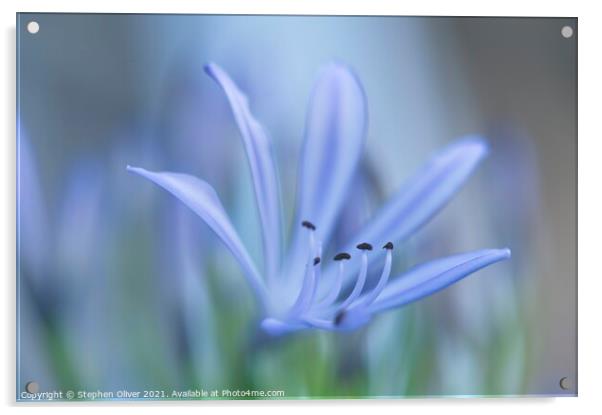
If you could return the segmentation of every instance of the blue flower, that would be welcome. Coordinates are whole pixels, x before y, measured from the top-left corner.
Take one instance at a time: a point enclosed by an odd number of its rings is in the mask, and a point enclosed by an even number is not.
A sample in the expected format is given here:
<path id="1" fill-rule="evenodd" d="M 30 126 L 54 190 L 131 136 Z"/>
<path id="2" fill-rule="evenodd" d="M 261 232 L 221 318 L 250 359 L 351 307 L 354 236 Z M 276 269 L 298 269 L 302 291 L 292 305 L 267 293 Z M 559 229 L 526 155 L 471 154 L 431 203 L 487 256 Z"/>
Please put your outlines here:
<path id="1" fill-rule="evenodd" d="M 353 330 L 369 322 L 375 314 L 400 307 L 439 291 L 482 268 L 510 257 L 509 249 L 485 249 L 437 259 L 414 268 L 395 278 L 390 278 L 394 245 L 408 237 L 438 212 L 457 191 L 488 152 L 487 144 L 480 137 L 468 136 L 446 147 L 406 183 L 347 244 L 331 261 L 322 257 L 322 246 L 327 244 L 352 183 L 365 140 L 367 121 L 366 98 L 359 81 L 349 68 L 334 62 L 322 68 L 312 94 L 308 115 L 299 176 L 296 215 L 297 224 L 288 251 L 284 252 L 282 238 L 282 216 L 276 167 L 269 138 L 250 111 L 247 98 L 223 69 L 212 63 L 204 69 L 223 89 L 241 133 L 250 168 L 262 231 L 263 267 L 259 270 L 240 239 L 214 189 L 207 183 L 190 175 L 168 172 L 152 172 L 141 168 L 128 166 L 128 170 L 143 176 L 171 193 L 204 220 L 237 259 L 260 305 L 262 316 L 261 326 L 268 334 L 277 335 L 310 328 L 329 330 Z M 365 289 L 370 263 L 385 257 L 382 272 L 370 289 Z"/>

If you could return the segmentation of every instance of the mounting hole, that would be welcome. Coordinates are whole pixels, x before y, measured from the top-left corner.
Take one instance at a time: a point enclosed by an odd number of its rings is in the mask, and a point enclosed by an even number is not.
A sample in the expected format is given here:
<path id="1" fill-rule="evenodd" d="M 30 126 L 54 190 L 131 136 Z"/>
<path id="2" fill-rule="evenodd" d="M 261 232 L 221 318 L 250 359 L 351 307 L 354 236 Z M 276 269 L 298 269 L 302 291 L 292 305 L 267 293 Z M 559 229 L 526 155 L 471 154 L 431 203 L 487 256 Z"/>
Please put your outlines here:
<path id="1" fill-rule="evenodd" d="M 563 26 L 561 29 L 561 35 L 565 38 L 571 38 L 573 35 L 573 28 L 570 26 Z"/>
<path id="2" fill-rule="evenodd" d="M 39 32 L 40 27 L 37 21 L 30 21 L 27 25 L 27 31 L 31 34 L 35 34 Z"/>
<path id="3" fill-rule="evenodd" d="M 31 381 L 25 385 L 25 390 L 29 393 L 34 394 L 38 392 L 39 390 L 39 385 L 37 382 Z"/>
<path id="4" fill-rule="evenodd" d="M 566 377 L 564 377 L 560 379 L 559 384 L 560 388 L 564 390 L 568 390 L 571 389 L 571 384 L 568 378 Z"/>

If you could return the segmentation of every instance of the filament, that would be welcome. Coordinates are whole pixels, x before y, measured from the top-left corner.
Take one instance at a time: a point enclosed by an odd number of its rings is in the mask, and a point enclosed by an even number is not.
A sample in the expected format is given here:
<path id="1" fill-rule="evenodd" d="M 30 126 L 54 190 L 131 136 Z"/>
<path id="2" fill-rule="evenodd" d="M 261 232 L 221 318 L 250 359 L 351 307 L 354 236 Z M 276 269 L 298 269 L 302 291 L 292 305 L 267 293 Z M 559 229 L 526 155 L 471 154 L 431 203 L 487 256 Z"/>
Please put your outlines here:
<path id="1" fill-rule="evenodd" d="M 388 281 L 390 275 L 392 263 L 392 249 L 387 249 L 385 263 L 379 280 L 376 286 L 371 292 L 366 295 L 362 303 L 363 305 L 367 306 L 374 302 L 379 295 L 385 287 Z"/>
<path id="2" fill-rule="evenodd" d="M 344 260 L 339 261 L 338 271 L 335 278 L 334 285 L 328 292 L 326 296 L 319 302 L 318 307 L 327 307 L 331 305 L 335 302 L 339 295 L 342 287 L 342 280 L 344 273 Z"/>
<path id="3" fill-rule="evenodd" d="M 320 269 L 321 257 L 316 257 L 306 264 L 306 269 L 302 286 L 296 301 L 295 302 L 290 311 L 290 316 L 297 316 L 305 312 L 311 305 L 315 296 L 316 288 L 317 285 L 316 276 Z"/>
<path id="4" fill-rule="evenodd" d="M 313 286 L 313 289 L 311 293 L 311 297 L 308 305 L 311 306 L 312 302 L 313 303 L 316 296 L 318 285 L 321 280 L 321 265 L 315 263 L 315 259 L 317 258 L 318 259 L 322 257 L 322 243 L 318 242 L 317 256 L 314 260 L 314 270 L 315 274 L 314 278 L 315 282 Z"/>
<path id="5" fill-rule="evenodd" d="M 352 291 L 348 297 L 336 308 L 339 310 L 343 310 L 349 306 L 360 294 L 364 286 L 366 280 L 368 264 L 368 259 L 365 249 L 362 253 L 361 262 L 361 266 L 357 280 L 355 285 Z"/>
<path id="6" fill-rule="evenodd" d="M 315 232 L 313 229 L 309 229 L 309 239 L 308 237 L 309 244 L 309 248 L 308 257 L 310 260 L 313 259 L 314 255 L 316 242 L 315 241 Z"/>

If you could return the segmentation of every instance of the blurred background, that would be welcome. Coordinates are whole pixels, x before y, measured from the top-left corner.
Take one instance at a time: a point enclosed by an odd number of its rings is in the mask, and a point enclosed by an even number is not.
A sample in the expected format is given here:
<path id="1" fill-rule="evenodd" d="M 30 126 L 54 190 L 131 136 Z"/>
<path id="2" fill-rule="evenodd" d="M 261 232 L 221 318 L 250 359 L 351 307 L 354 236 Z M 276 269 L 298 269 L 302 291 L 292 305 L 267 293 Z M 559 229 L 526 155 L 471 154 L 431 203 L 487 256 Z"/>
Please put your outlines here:
<path id="1" fill-rule="evenodd" d="M 34 380 L 41 390 L 78 390 L 223 389 L 284 390 L 287 397 L 364 397 L 486 395 L 572 395 L 576 393 L 576 53 L 576 18 L 473 18 L 24 14 L 18 15 L 18 303 L 17 392 Z M 256 341 L 255 304 L 238 266 L 207 226 L 167 193 L 125 171 L 126 164 L 198 175 L 215 187 L 250 253 L 260 262 L 260 233 L 246 158 L 232 114 L 220 89 L 201 70 L 211 60 L 223 66 L 249 97 L 252 111 L 271 135 L 279 168 L 286 225 L 292 224 L 297 168 L 310 90 L 320 66 L 335 59 L 353 66 L 366 91 L 369 111 L 368 135 L 354 198 L 342 214 L 334 244 L 370 217 L 431 154 L 464 134 L 478 133 L 488 138 L 492 152 L 452 202 L 396 252 L 395 271 L 444 255 L 481 248 L 511 247 L 512 259 L 481 271 L 442 292 L 377 318 L 366 328 L 347 334 L 311 331 L 258 345 Z M 25 28 L 30 20 L 39 22 L 40 32 L 31 35 Z M 571 39 L 560 34 L 566 24 L 575 30 Z M 571 382 L 569 391 L 558 386 L 564 376 Z"/>

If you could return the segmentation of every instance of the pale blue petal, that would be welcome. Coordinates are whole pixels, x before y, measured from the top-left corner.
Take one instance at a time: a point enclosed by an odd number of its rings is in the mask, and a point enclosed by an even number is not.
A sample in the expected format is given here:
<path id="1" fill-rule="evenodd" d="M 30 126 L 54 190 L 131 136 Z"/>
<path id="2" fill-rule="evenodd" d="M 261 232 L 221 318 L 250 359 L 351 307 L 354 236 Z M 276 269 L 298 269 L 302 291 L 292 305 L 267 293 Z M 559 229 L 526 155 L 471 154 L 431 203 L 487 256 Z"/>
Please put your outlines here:
<path id="1" fill-rule="evenodd" d="M 263 230 L 263 248 L 266 272 L 270 278 L 275 274 L 279 265 L 281 241 L 281 217 L 279 188 L 276 170 L 276 165 L 273 157 L 271 143 L 263 128 L 256 120 L 250 111 L 247 98 L 223 69 L 215 64 L 211 63 L 205 66 L 205 70 L 222 88 L 229 102 L 236 122 L 240 130 L 250 167 L 253 180 L 260 219 Z"/>
<path id="2" fill-rule="evenodd" d="M 410 236 L 440 211 L 455 194 L 469 177 L 480 161 L 486 156 L 488 149 L 486 142 L 478 136 L 469 136 L 449 145 L 437 154 L 403 186 L 393 197 L 349 242 L 348 246 L 344 247 L 341 251 L 351 251 L 355 245 L 365 241 L 376 244 L 380 244 L 389 241 L 396 243 L 401 241 Z M 360 266 L 358 258 L 352 258 L 346 269 L 345 280 L 348 280 Z M 371 262 L 384 253 L 384 251 L 370 257 Z M 335 271 L 329 268 L 329 277 Z"/>
<path id="3" fill-rule="evenodd" d="M 424 168 L 418 171 L 352 240 L 349 245 L 348 250 L 357 243 L 366 241 L 379 244 L 388 241 L 397 242 L 408 237 L 429 220 L 451 199 L 471 174 L 480 161 L 485 157 L 488 151 L 488 146 L 484 140 L 476 136 L 469 136 L 448 146 L 432 158 Z"/>
<path id="4" fill-rule="evenodd" d="M 195 177 L 185 174 L 166 172 L 151 172 L 141 168 L 127 166 L 127 169 L 148 179 L 168 191 L 203 219 L 206 223 L 220 238 L 239 262 L 251 286 L 261 303 L 265 306 L 266 296 L 265 287 L 250 256 L 241 241 L 221 203 L 215 190 L 207 183 Z"/>
<path id="5" fill-rule="evenodd" d="M 365 95 L 359 81 L 349 68 L 341 64 L 333 63 L 322 68 L 312 93 L 306 123 L 305 139 L 300 164 L 300 173 L 297 201 L 297 225 L 303 220 L 308 220 L 317 226 L 317 239 L 326 242 L 331 232 L 348 191 L 362 151 L 367 125 L 367 112 Z"/>
<path id="6" fill-rule="evenodd" d="M 381 312 L 388 309 L 399 307 L 432 294 L 447 287 L 474 272 L 499 261 L 507 259 L 511 256 L 510 249 L 489 249 L 471 252 L 438 259 L 419 266 L 391 281 L 375 302 L 369 308 L 370 312 Z"/>

